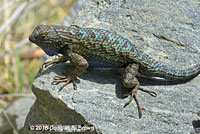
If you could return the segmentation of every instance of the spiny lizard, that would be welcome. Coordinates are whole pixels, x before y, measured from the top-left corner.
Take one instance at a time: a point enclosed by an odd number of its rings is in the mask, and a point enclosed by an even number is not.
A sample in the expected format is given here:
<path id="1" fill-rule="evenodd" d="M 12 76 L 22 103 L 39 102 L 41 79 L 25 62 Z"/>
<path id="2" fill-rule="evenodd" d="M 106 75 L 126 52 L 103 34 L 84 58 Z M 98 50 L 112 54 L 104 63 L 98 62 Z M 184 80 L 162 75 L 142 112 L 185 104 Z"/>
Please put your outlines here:
<path id="1" fill-rule="evenodd" d="M 60 25 L 38 25 L 29 37 L 29 40 L 37 45 L 43 49 L 47 55 L 51 56 L 59 54 L 63 54 L 58 58 L 44 64 L 48 66 L 52 64 L 63 62 L 70 61 L 76 65 L 76 67 L 74 71 L 66 76 L 55 76 L 53 83 L 56 84 L 62 82 L 66 83 L 61 87 L 59 91 L 63 89 L 68 83 L 72 82 L 75 89 L 77 88 L 76 84 L 75 79 L 89 67 L 116 68 L 125 68 L 125 73 L 123 76 L 123 85 L 127 88 L 132 88 L 131 92 L 126 96 L 130 96 L 130 100 L 124 105 L 124 107 L 128 105 L 132 100 L 134 98 L 138 108 L 139 114 L 140 119 L 142 115 L 142 109 L 140 106 L 136 96 L 138 90 L 146 92 L 153 96 L 157 96 L 155 92 L 147 90 L 141 87 L 139 82 L 136 77 L 138 72 L 143 75 L 152 76 L 156 76 L 175 81 L 176 80 L 188 80 L 196 76 L 200 73 L 200 63 L 194 66 L 185 70 L 176 70 L 160 63 L 146 54 L 140 50 L 131 42 L 127 39 L 114 32 L 111 32 L 107 30 L 94 28 L 84 28 L 77 26 L 72 26 L 68 27 Z"/>

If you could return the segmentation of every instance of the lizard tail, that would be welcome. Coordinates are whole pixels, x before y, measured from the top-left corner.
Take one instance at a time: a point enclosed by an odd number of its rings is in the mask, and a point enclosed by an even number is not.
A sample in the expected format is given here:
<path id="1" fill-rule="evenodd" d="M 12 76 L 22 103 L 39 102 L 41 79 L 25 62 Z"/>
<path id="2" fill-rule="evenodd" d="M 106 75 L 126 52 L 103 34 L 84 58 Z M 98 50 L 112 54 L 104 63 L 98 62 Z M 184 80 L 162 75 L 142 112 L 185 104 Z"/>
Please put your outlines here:
<path id="1" fill-rule="evenodd" d="M 138 71 L 142 74 L 150 76 L 161 77 L 170 80 L 187 80 L 192 78 L 200 74 L 200 63 L 186 69 L 182 70 L 171 68 L 162 64 L 159 62 L 155 60 L 147 55 L 143 55 L 140 60 L 139 65 L 140 63 L 140 71 Z"/>
<path id="2" fill-rule="evenodd" d="M 180 70 L 172 69 L 166 66 L 158 64 L 160 65 L 156 66 L 155 66 L 147 69 L 148 72 L 142 72 L 142 74 L 145 73 L 145 75 L 149 75 L 153 76 L 160 77 L 170 80 L 188 80 L 192 78 L 193 78 L 199 74 L 200 74 L 200 64 L 195 65 L 192 67 L 188 68 L 184 70 Z"/>

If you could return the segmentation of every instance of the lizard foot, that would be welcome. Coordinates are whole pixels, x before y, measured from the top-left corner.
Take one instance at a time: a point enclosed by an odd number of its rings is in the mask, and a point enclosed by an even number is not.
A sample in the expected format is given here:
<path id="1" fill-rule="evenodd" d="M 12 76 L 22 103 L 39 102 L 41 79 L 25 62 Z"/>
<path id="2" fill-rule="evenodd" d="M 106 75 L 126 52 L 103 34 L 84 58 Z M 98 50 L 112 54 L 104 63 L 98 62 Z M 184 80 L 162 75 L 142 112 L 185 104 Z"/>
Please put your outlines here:
<path id="1" fill-rule="evenodd" d="M 54 77 L 54 81 L 51 83 L 55 85 L 56 84 L 63 82 L 65 82 L 65 83 L 59 90 L 59 92 L 67 85 L 72 82 L 73 83 L 73 87 L 76 91 L 77 87 L 76 82 L 75 81 L 77 77 L 74 76 L 74 75 L 62 76 L 58 75 Z"/>
<path id="2" fill-rule="evenodd" d="M 140 119 L 142 116 L 142 110 L 144 110 L 144 108 L 141 108 L 138 100 L 136 95 L 138 90 L 140 90 L 149 94 L 154 97 L 158 96 L 157 95 L 155 92 L 145 89 L 139 86 L 139 84 L 134 87 L 136 88 L 133 88 L 129 94 L 127 94 L 123 95 L 127 97 L 130 96 L 129 101 L 125 103 L 124 107 L 125 107 L 130 104 L 134 97 L 134 99 L 137 105 L 139 116 Z"/>
<path id="3" fill-rule="evenodd" d="M 58 63 L 67 61 L 67 58 L 59 54 L 55 55 L 57 56 L 59 56 L 51 61 L 46 62 L 43 64 L 46 68 L 47 67 L 54 64 L 58 64 Z"/>

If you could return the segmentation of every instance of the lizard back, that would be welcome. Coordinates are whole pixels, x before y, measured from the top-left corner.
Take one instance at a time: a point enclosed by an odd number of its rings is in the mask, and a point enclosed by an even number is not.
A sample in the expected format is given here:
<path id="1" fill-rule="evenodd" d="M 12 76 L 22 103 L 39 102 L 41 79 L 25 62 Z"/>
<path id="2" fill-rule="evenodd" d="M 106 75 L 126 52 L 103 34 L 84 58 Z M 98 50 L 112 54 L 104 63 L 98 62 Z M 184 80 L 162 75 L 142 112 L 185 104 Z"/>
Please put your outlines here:
<path id="1" fill-rule="evenodd" d="M 129 65 L 127 64 L 135 63 L 139 64 L 140 68 L 139 70 L 140 74 L 152 76 L 156 76 L 168 79 L 173 79 L 171 80 L 178 79 L 176 80 L 185 79 L 189 79 L 199 74 L 200 72 L 200 64 L 198 64 L 187 69 L 183 70 L 176 70 L 167 66 L 166 66 L 152 58 L 140 50 L 131 42 L 127 39 L 114 32 L 111 32 L 107 30 L 94 28 L 84 28 L 78 27 L 74 26 L 76 27 L 71 27 L 70 33 L 71 32 L 73 36 L 74 34 L 76 41 L 73 43 L 78 43 L 77 47 L 73 45 L 72 49 L 74 52 L 79 54 L 85 57 L 88 61 L 90 66 L 95 67 L 123 67 Z"/>

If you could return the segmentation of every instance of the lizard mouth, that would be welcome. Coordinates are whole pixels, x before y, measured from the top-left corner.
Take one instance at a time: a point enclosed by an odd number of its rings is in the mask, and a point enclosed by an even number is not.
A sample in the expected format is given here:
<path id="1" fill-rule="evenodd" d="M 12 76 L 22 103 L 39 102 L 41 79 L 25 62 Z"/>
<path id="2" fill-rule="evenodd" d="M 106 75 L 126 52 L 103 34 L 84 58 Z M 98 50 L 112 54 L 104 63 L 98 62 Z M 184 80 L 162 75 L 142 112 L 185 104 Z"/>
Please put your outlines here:
<path id="1" fill-rule="evenodd" d="M 29 41 L 33 42 L 34 44 L 34 40 L 35 40 L 33 35 L 31 34 L 29 37 Z"/>

